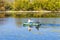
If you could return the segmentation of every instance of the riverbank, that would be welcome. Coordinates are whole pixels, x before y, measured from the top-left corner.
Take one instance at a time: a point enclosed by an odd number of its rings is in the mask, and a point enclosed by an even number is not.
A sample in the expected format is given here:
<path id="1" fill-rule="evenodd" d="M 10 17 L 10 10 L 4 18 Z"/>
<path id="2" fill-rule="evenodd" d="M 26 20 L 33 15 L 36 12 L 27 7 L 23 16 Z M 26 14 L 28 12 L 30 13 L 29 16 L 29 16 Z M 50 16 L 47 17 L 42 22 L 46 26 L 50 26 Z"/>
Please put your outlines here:
<path id="1" fill-rule="evenodd" d="M 0 11 L 0 13 L 6 12 L 7 13 L 11 13 L 22 12 L 44 12 L 42 13 L 49 12 L 60 12 L 60 11 Z"/>
<path id="2" fill-rule="evenodd" d="M 31 18 L 29 17 L 38 18 L 53 18 L 60 17 L 60 11 L 52 11 L 54 12 L 50 11 L 1 11 L 0 14 L 1 16 L 0 17 L 7 17 L 11 16 L 17 18 Z"/>

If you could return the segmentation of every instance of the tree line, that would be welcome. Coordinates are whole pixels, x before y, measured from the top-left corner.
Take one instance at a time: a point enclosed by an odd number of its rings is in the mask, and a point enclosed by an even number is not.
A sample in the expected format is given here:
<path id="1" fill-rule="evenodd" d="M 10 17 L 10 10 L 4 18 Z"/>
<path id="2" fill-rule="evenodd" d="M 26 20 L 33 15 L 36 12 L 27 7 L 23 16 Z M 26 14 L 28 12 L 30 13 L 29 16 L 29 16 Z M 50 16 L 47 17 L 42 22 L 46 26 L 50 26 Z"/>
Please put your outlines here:
<path id="1" fill-rule="evenodd" d="M 60 9 L 60 0 L 31 0 L 33 1 L 25 0 L 16 0 L 15 3 L 15 10 L 18 10 L 16 11 L 20 10 L 27 11 L 25 10 L 32 11 L 34 10 L 35 11 L 45 10 L 52 11 L 59 11 Z"/>
<path id="2" fill-rule="evenodd" d="M 22 11 L 39 11 L 43 10 L 54 11 L 59 11 L 60 9 L 60 0 L 15 0 L 13 3 L 3 2 L 0 1 L 0 7 L 4 4 L 6 6 L 2 6 L 5 7 L 5 10 L 9 10 Z M 4 8 L 2 8 L 2 9 L 3 9 Z"/>

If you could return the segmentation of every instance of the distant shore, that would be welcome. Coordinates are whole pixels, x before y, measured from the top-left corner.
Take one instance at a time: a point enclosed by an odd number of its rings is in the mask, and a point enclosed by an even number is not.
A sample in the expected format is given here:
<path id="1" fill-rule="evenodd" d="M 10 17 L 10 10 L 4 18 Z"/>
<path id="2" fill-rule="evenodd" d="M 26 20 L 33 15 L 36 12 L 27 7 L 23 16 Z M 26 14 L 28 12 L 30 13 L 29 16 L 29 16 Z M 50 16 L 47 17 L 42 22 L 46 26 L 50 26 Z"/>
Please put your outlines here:
<path id="1" fill-rule="evenodd" d="M 60 19 L 60 10 L 59 12 L 55 11 L 56 12 L 48 11 L 0 11 L 0 17 L 9 17 L 10 16 L 16 18 L 28 18 L 32 17 L 37 18 L 58 18 L 59 17 Z"/>
<path id="2" fill-rule="evenodd" d="M 1 12 L 4 13 L 2 12 L 10 13 L 21 12 L 60 12 L 60 11 L 0 11 L 1 14 Z"/>

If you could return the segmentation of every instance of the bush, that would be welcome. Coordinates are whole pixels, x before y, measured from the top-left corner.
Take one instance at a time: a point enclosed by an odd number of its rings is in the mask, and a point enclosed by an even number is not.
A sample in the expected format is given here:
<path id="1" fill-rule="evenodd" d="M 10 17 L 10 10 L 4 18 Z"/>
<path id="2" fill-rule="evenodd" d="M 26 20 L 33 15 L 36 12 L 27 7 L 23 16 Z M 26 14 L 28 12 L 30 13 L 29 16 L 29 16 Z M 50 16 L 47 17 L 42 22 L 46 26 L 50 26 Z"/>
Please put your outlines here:
<path id="1" fill-rule="evenodd" d="M 25 0 L 15 0 L 15 5 L 14 3 L 15 8 L 13 8 L 17 11 L 21 10 L 26 11 L 26 10 L 31 11 L 37 10 L 38 11 L 43 10 L 56 11 L 60 10 L 60 0 L 31 0 L 33 1 Z"/>

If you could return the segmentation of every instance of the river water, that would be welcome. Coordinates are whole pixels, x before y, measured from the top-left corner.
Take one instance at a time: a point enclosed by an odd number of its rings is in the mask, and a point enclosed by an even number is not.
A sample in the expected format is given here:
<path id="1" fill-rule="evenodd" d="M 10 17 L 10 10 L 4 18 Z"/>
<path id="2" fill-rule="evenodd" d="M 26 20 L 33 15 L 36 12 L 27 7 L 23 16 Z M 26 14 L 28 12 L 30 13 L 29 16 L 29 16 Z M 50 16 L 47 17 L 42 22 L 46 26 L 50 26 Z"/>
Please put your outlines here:
<path id="1" fill-rule="evenodd" d="M 27 27 L 23 27 L 23 23 L 28 22 L 26 21 L 30 18 L 16 18 L 10 17 L 6 18 L 8 17 L 4 18 L 0 18 L 0 40 L 60 40 L 60 18 L 31 18 L 30 19 L 35 22 L 38 21 L 42 24 L 45 23 L 43 24 L 47 24 L 45 25 L 41 25 L 38 31 L 34 26 L 31 31 L 30 30 L 29 32 Z M 54 24 L 52 25 L 47 25 L 48 24 Z"/>

